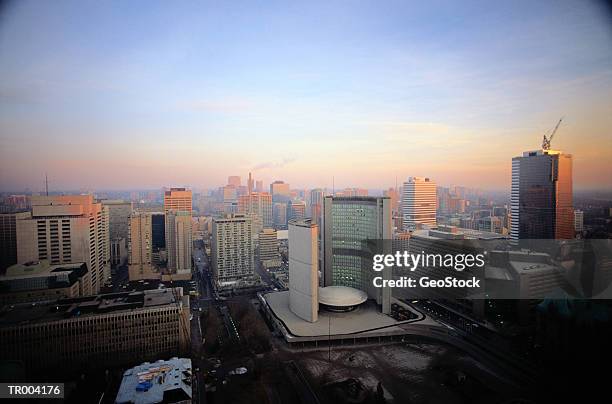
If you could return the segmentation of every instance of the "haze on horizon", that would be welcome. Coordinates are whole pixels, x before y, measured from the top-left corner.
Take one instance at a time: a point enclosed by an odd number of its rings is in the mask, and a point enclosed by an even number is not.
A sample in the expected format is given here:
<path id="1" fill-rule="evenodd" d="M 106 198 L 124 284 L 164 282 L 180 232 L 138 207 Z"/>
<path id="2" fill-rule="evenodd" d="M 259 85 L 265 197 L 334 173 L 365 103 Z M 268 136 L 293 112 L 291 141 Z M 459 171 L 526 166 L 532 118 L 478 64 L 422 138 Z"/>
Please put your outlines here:
<path id="1" fill-rule="evenodd" d="M 241 175 L 244 181 L 249 171 L 267 183 L 280 178 L 295 187 L 330 187 L 356 186 L 373 189 L 387 188 L 411 175 L 432 177 L 438 184 L 457 184 L 488 189 L 509 189 L 511 157 L 540 147 L 542 135 L 566 116 L 551 148 L 573 153 L 575 189 L 612 189 L 612 28 L 609 9 L 601 3 L 584 1 L 498 2 L 477 1 L 389 2 L 320 2 L 286 3 L 109 1 L 105 2 L 41 2 L 26 0 L 5 3 L 0 8 L 0 191 L 41 190 L 47 171 L 54 189 L 152 189 L 175 184 L 206 188 L 224 184 L 228 175 Z"/>

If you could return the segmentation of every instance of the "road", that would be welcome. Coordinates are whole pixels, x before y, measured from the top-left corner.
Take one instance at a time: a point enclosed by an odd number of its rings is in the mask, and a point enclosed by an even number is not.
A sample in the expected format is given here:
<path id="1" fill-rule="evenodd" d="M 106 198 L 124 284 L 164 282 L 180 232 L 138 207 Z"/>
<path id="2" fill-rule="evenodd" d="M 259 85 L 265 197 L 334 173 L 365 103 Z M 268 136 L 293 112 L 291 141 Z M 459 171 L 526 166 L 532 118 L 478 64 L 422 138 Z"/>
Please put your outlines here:
<path id="1" fill-rule="evenodd" d="M 191 341 L 192 363 L 195 377 L 193 402 L 202 404 L 206 402 L 205 397 L 205 384 L 202 369 L 204 368 L 203 343 L 203 331 L 200 317 L 202 310 L 208 306 L 213 298 L 213 290 L 210 278 L 209 264 L 207 256 L 201 248 L 194 247 L 193 252 L 193 257 L 194 265 L 192 281 L 196 283 L 197 296 L 191 296 L 190 300 L 191 314 Z"/>

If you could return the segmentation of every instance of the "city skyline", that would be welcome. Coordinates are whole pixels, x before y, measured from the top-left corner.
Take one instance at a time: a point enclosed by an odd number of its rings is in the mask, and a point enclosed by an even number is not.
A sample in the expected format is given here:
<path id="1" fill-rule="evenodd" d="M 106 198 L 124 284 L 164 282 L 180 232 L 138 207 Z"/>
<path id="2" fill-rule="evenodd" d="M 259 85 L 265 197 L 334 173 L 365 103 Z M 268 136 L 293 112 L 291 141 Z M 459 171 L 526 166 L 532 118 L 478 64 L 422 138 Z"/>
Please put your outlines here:
<path id="1" fill-rule="evenodd" d="M 0 32 L 0 191 L 44 190 L 44 173 L 48 173 L 54 189 L 153 189 L 172 184 L 208 188 L 224 183 L 228 174 L 249 172 L 268 183 L 280 178 L 298 188 L 331 187 L 357 186 L 382 189 L 413 176 L 428 176 L 440 184 L 457 184 L 494 190 L 509 190 L 512 158 L 540 147 L 541 140 L 561 116 L 566 117 L 551 147 L 573 155 L 575 189 L 612 189 L 612 172 L 606 158 L 612 147 L 612 51 L 612 32 L 606 22 L 607 10 L 597 3 L 554 2 L 498 4 L 441 2 L 433 6 L 390 3 L 279 5 L 271 7 L 199 4 L 187 4 L 179 10 L 162 3 L 126 4 L 113 9 L 85 3 L 41 4 L 26 1 L 10 3 L 2 8 Z"/>

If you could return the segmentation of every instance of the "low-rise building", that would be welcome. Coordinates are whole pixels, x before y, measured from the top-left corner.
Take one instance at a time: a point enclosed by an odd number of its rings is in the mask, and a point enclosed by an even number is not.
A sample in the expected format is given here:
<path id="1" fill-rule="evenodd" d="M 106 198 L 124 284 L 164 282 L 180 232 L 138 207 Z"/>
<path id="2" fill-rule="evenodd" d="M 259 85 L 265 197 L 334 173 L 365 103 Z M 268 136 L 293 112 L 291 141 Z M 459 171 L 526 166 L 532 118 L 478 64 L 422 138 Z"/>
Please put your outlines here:
<path id="1" fill-rule="evenodd" d="M 0 305 L 13 305 L 21 303 L 47 301 L 54 301 L 60 298 L 72 298 L 91 294 L 89 273 L 85 263 L 50 265 L 48 261 L 44 260 L 39 262 L 32 262 L 14 265 L 8 268 L 5 275 L 0 276 Z"/>
<path id="2" fill-rule="evenodd" d="M 187 358 L 175 358 L 166 361 L 160 360 L 153 363 L 146 362 L 125 371 L 115 402 L 117 404 L 151 404 L 155 403 L 184 404 L 191 403 L 192 393 L 192 369 L 191 360 Z"/>
<path id="3" fill-rule="evenodd" d="M 0 358 L 22 362 L 31 374 L 52 370 L 57 373 L 71 373 L 117 366 L 154 359 L 165 356 L 175 356 L 188 352 L 190 340 L 189 311 L 189 297 L 183 295 L 182 287 L 134 292 L 124 292 L 56 300 L 52 303 L 5 306 L 0 312 Z"/>

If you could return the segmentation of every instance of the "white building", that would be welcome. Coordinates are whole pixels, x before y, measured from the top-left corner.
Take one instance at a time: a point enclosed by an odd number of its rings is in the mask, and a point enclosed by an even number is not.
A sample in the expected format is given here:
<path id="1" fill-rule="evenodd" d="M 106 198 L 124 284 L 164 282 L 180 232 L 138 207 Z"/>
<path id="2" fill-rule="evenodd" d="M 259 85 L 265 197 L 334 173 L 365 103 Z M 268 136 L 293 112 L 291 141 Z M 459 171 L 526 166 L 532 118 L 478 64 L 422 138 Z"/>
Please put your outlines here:
<path id="1" fill-rule="evenodd" d="M 316 322 L 318 319 L 318 245 L 317 240 L 318 226 L 309 219 L 297 219 L 289 222 L 288 228 L 289 236 L 289 306 L 291 311 L 298 316 L 303 319 L 310 322 Z"/>
<path id="2" fill-rule="evenodd" d="M 17 249 L 17 262 L 21 264 L 33 261 L 48 260 L 51 265 L 55 265 L 79 262 L 85 262 L 90 272 L 90 292 L 96 295 L 110 274 L 110 253 L 109 242 L 108 213 L 101 203 L 95 203 L 92 195 L 67 195 L 63 196 L 32 196 L 32 217 L 16 221 Z"/>
<path id="3" fill-rule="evenodd" d="M 218 285 L 223 286 L 231 285 L 244 278 L 252 277 L 254 273 L 254 250 L 252 226 L 252 219 L 249 215 L 234 214 L 221 218 L 216 218 L 213 220 L 212 241 L 211 252 L 214 278 Z"/>
<path id="4" fill-rule="evenodd" d="M 437 192 L 436 183 L 427 178 L 421 177 L 409 177 L 407 182 L 404 182 L 402 196 L 402 204 L 403 226 L 403 231 L 412 231 L 422 227 L 435 228 L 437 224 L 436 220 Z"/>

